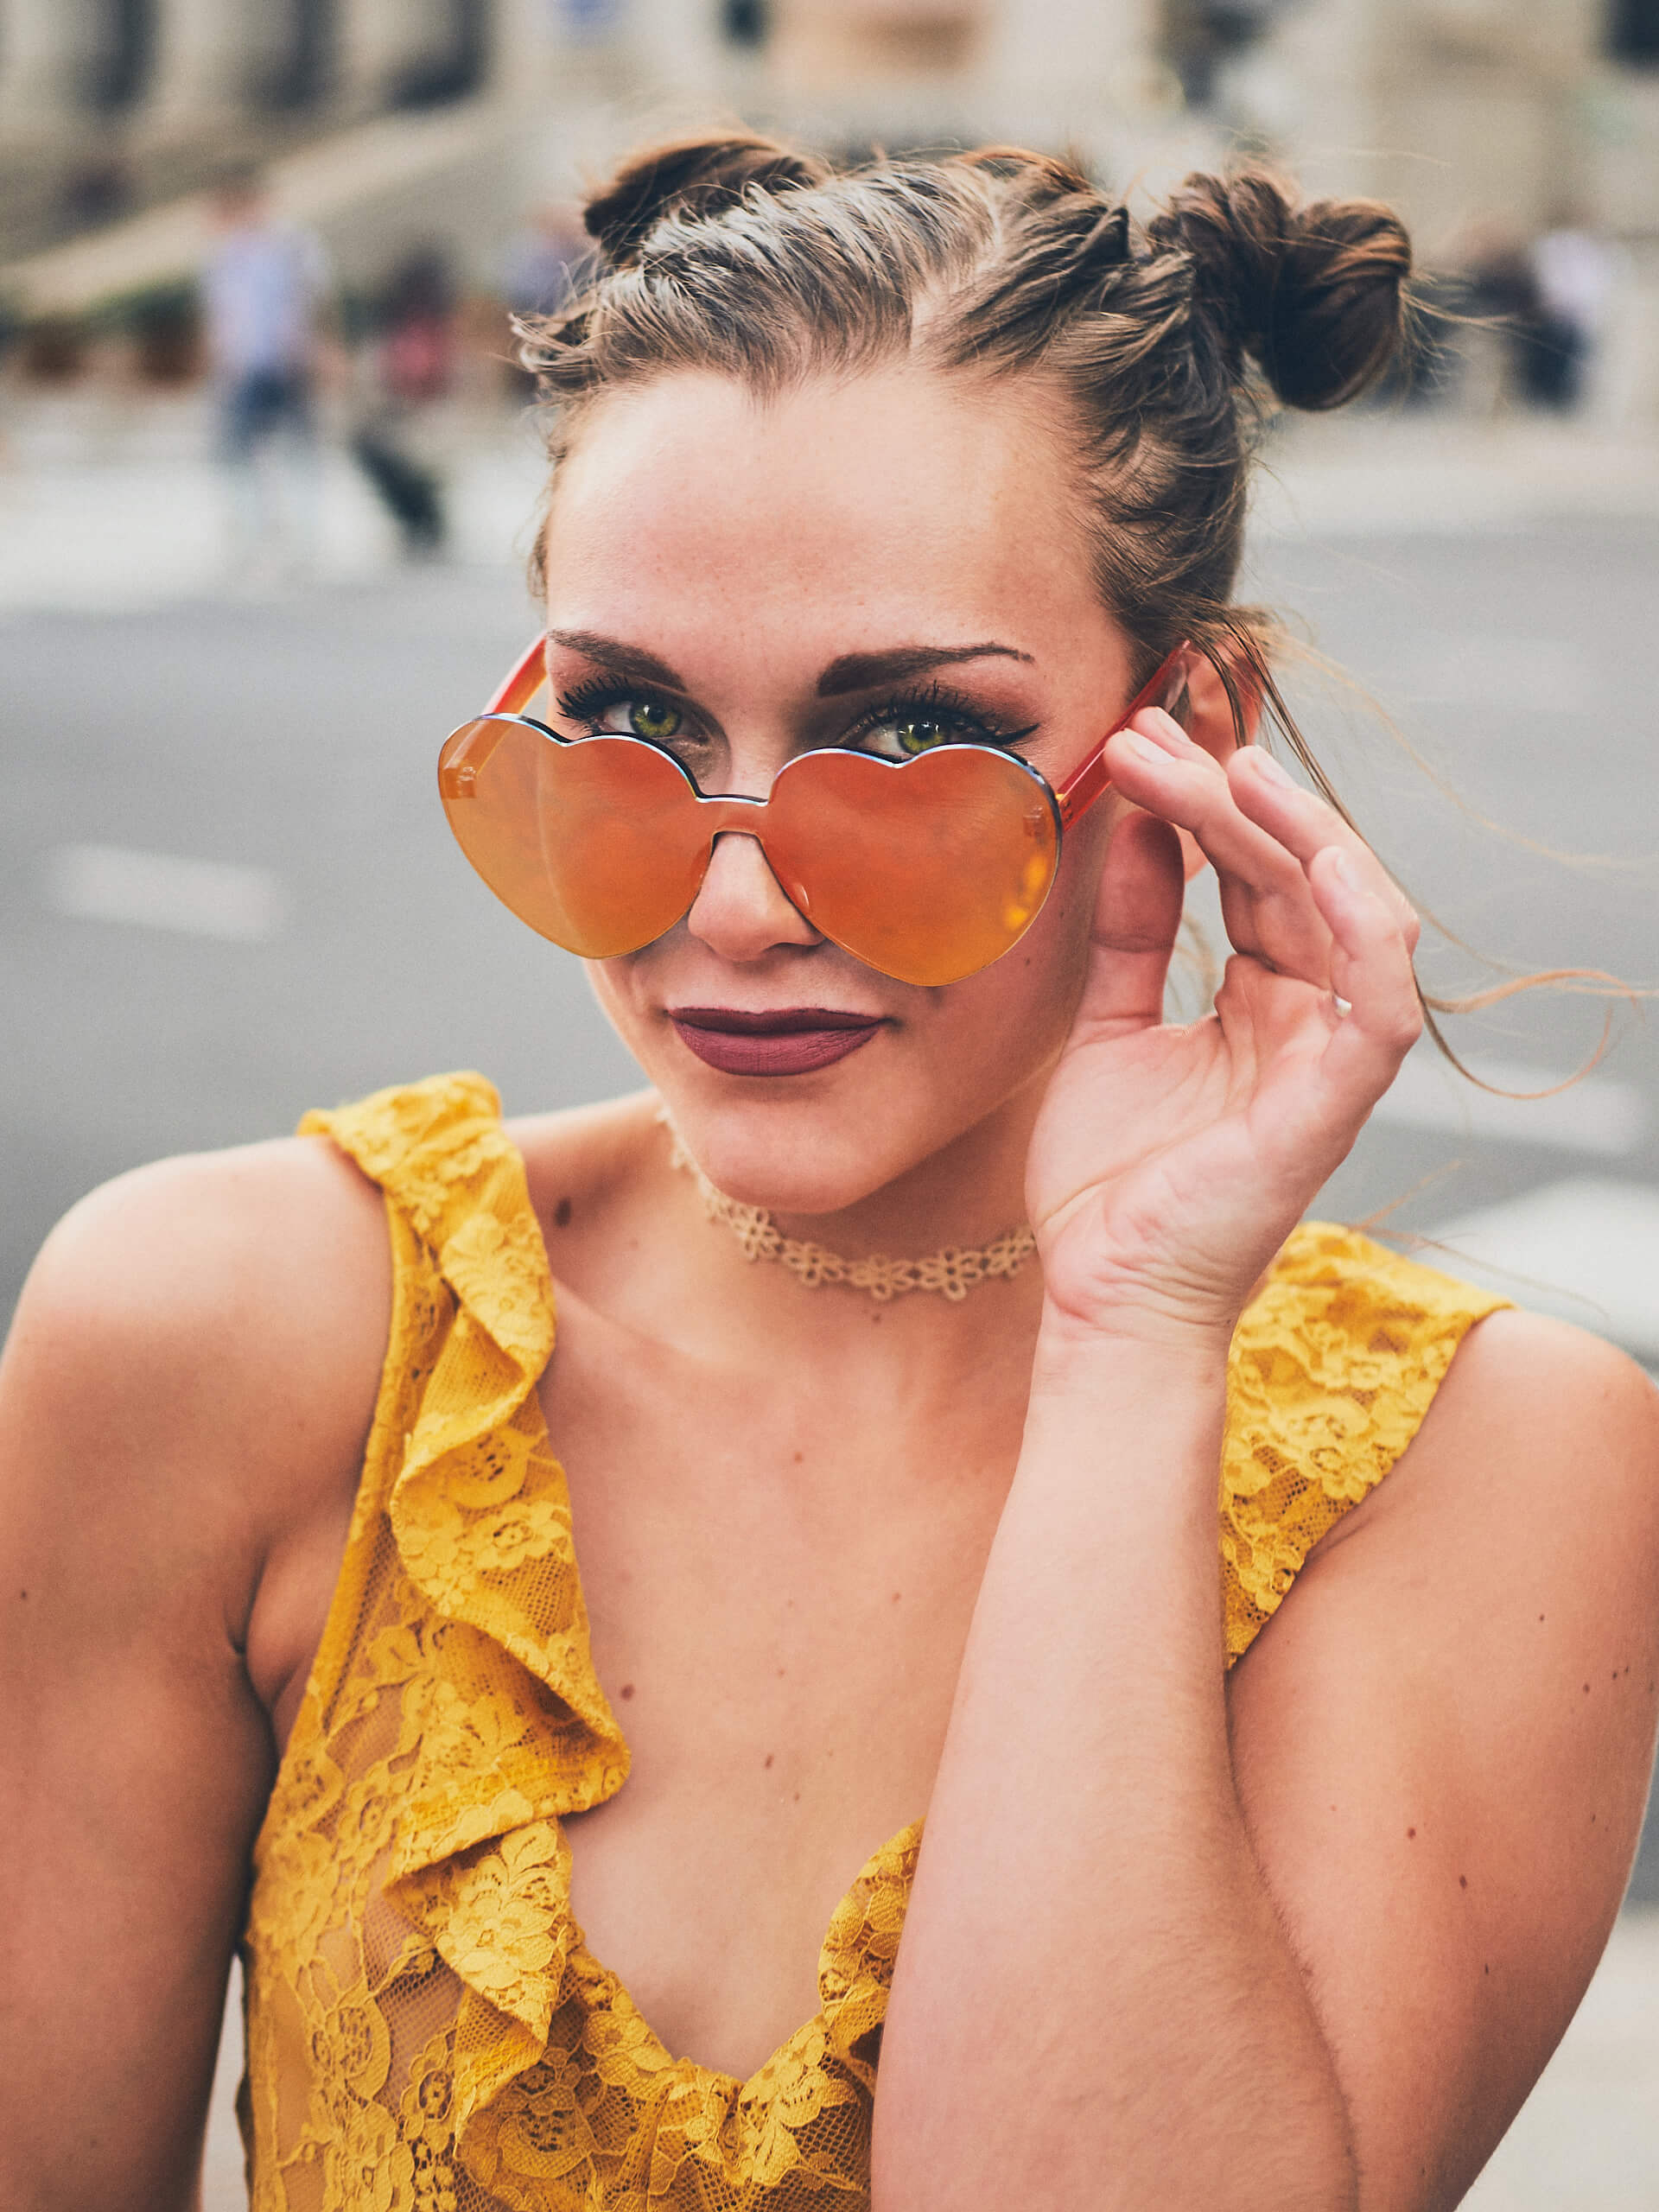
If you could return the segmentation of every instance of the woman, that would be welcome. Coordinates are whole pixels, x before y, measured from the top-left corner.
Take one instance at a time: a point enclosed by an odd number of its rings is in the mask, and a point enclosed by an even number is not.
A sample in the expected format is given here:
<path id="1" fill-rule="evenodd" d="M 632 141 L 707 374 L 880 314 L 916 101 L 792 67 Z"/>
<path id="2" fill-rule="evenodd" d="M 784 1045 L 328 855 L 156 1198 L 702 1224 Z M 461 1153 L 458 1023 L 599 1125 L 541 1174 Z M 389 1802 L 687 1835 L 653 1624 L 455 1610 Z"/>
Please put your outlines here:
<path id="1" fill-rule="evenodd" d="M 1300 1217 L 1419 1033 L 1412 915 L 1344 822 L 1249 743 L 1268 683 L 1261 619 L 1229 605 L 1241 533 L 1247 355 L 1294 404 L 1335 404 L 1387 364 L 1408 253 L 1383 210 L 1289 205 L 1268 179 L 1194 180 L 1144 232 L 1067 167 L 1014 151 L 842 176 L 744 137 L 642 156 L 588 211 L 604 260 L 591 292 L 532 334 L 559 417 L 542 553 L 547 638 L 504 703 L 549 677 L 548 728 L 482 719 L 445 748 L 444 803 L 480 873 L 543 931 L 576 945 L 650 1091 L 502 1130 L 480 1078 L 441 1078 L 311 1120 L 302 1139 L 146 1170 L 86 1202 L 54 1235 L 24 1298 L 3 1376 L 10 1886 L 4 2201 L 22 2207 L 188 2204 L 229 1954 L 245 1946 L 251 2193 L 264 2208 L 754 2208 L 1438 2207 L 1456 2202 L 1522 2100 L 1587 1982 L 1630 1869 L 1655 1726 L 1659 1429 L 1645 1380 L 1607 1347 Z M 1212 1017 L 1161 1023 L 1185 871 L 1214 865 L 1235 949 Z"/>

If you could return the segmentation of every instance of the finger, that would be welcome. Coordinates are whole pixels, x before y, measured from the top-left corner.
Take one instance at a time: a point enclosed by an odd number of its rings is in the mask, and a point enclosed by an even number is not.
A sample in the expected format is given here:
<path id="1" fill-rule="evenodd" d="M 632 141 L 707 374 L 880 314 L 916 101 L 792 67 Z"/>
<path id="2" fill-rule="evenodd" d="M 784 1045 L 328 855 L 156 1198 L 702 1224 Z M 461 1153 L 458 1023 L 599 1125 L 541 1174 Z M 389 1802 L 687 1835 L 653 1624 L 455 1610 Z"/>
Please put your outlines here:
<path id="1" fill-rule="evenodd" d="M 1369 846 L 1324 800 L 1298 784 L 1260 746 L 1240 749 L 1228 766 L 1228 783 L 1239 808 L 1306 868 L 1319 851 L 1338 849 L 1353 864 L 1357 881 L 1394 912 L 1413 950 L 1421 930 L 1415 911 Z"/>
<path id="2" fill-rule="evenodd" d="M 1125 813 L 1114 827 L 1100 880 L 1093 925 L 1089 970 L 1077 1018 L 1079 1026 L 1111 1030 L 1155 1024 L 1162 1019 L 1166 984 L 1183 910 L 1185 881 L 1179 841 L 1166 823 L 1138 810 Z"/>
<path id="3" fill-rule="evenodd" d="M 1124 794 L 1188 832 L 1216 868 L 1229 935 L 1237 950 L 1257 955 L 1278 970 L 1325 987 L 1328 982 L 1329 936 L 1307 890 L 1303 864 L 1271 832 L 1241 810 L 1226 770 L 1164 715 L 1147 715 L 1108 748 L 1114 779 Z"/>
<path id="4" fill-rule="evenodd" d="M 1356 1127 L 1387 1089 L 1422 1028 L 1422 1014 L 1411 962 L 1411 943 L 1396 903 L 1373 889 L 1352 853 L 1334 843 L 1320 849 L 1309 863 L 1309 886 L 1332 935 L 1332 983 L 1348 1008 L 1333 1024 L 1318 1065 L 1319 1082 L 1332 1115 Z"/>
<path id="5" fill-rule="evenodd" d="M 1240 810 L 1223 766 L 1181 730 L 1170 716 L 1154 709 L 1140 715 L 1129 729 L 1115 734 L 1107 749 L 1115 782 L 1127 798 L 1191 833 L 1218 871 L 1230 873 L 1257 889 L 1268 890 L 1300 879 L 1300 872 L 1276 836 Z"/>

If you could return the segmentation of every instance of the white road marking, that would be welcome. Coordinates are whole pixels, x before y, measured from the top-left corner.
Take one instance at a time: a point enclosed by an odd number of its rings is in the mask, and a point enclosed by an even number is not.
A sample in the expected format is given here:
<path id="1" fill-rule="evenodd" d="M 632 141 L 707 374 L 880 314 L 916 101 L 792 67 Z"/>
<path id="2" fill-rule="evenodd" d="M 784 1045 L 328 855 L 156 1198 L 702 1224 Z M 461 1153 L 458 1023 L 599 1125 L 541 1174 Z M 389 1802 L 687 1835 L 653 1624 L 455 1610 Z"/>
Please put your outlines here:
<path id="1" fill-rule="evenodd" d="M 280 880 L 265 869 L 91 843 L 60 846 L 47 855 L 45 888 L 48 903 L 58 912 L 76 917 L 243 942 L 266 941 L 278 934 L 284 921 L 284 903 Z"/>
<path id="2" fill-rule="evenodd" d="M 1556 1315 L 1612 1339 L 1649 1363 L 1659 1358 L 1659 1188 L 1608 1179 L 1585 1177 L 1561 1180 L 1439 1225 L 1421 1255 L 1428 1264 L 1502 1291 L 1522 1306 Z"/>
<path id="3" fill-rule="evenodd" d="M 1428 1047 L 1421 1047 L 1408 1058 L 1392 1087 L 1374 1109 L 1373 1120 L 1382 1124 L 1446 1131 L 1474 1138 L 1537 1145 L 1604 1156 L 1620 1156 L 1640 1147 L 1652 1122 L 1649 1102 L 1638 1087 L 1608 1077 L 1590 1076 L 1546 1097 L 1504 1096 L 1471 1084 Z M 1465 1064 L 1497 1092 L 1536 1093 L 1563 1079 L 1555 1072 L 1505 1060 L 1470 1056 Z"/>

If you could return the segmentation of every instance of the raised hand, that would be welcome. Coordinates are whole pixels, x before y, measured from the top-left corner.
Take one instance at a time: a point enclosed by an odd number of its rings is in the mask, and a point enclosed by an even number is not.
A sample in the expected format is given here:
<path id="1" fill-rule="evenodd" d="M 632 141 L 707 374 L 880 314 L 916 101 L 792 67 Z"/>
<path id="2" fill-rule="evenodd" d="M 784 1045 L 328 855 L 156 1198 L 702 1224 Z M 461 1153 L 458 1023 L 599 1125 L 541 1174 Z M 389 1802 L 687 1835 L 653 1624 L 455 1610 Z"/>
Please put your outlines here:
<path id="1" fill-rule="evenodd" d="M 1226 1336 L 1273 1255 L 1355 1138 L 1421 1028 L 1411 961 L 1418 921 L 1369 849 L 1318 798 L 1297 785 L 1256 746 L 1239 748 L 1224 767 L 1166 714 L 1152 709 L 1112 740 L 1106 754 L 1117 791 L 1135 807 L 1116 823 L 1101 883 L 1090 968 L 1074 1027 L 1044 1101 L 1027 1159 L 1027 1198 L 1055 1320 L 1133 1336 L 1199 1329 Z M 1185 1026 L 1163 1022 L 1163 995 L 1182 907 L 1182 868 L 1176 829 L 1186 830 L 1217 871 L 1232 951 L 1213 1014 Z"/>

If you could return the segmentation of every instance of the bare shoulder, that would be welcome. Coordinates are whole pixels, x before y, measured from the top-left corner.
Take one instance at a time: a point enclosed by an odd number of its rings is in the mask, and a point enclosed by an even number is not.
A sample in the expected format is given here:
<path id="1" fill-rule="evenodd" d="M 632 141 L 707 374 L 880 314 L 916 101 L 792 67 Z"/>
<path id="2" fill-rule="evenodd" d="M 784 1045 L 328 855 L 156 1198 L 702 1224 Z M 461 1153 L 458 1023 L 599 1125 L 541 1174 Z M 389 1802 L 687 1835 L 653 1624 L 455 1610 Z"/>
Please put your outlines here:
<path id="1" fill-rule="evenodd" d="M 121 2203 L 145 2212 L 194 2202 L 200 2120 L 247 1883 L 248 1857 L 269 1792 L 286 1696 L 291 1705 L 327 1611 L 376 1395 L 390 1312 L 388 1241 L 379 1194 L 323 1141 L 306 1140 L 163 1162 L 111 1183 L 74 1208 L 48 1239 L 25 1289 L 0 1369 L 0 1883 L 32 1909 L 0 1918 L 0 1989 L 31 1992 L 29 2005 L 0 2005 L 0 2071 L 13 2093 L 0 2139 L 0 2202 Z M 143 2050 L 110 2023 L 163 2018 Z"/>
<path id="2" fill-rule="evenodd" d="M 645 1090 L 600 1103 L 508 1122 L 505 1130 L 524 1156 L 531 1202 L 543 1227 L 555 1274 L 564 1282 L 581 1284 L 601 1269 L 613 1250 L 620 1221 L 631 1215 L 646 1163 L 661 1154 L 660 1102 L 653 1090 Z"/>
<path id="3" fill-rule="evenodd" d="M 1240 1793 L 1266 1875 L 1306 1960 L 1351 2103 L 1362 2164 L 1379 2204 L 1455 2203 L 1524 2097 L 1580 2001 L 1618 1910 L 1643 1821 L 1659 1693 L 1659 1394 L 1635 1363 L 1595 1338 L 1537 1315 L 1501 1311 L 1475 1326 L 1459 1350 L 1417 1437 L 1379 1488 L 1319 1548 L 1236 1673 L 1231 1703 Z"/>
<path id="4" fill-rule="evenodd" d="M 1609 1542 L 1623 1552 L 1629 1571 L 1639 1576 L 1643 1561 L 1659 1570 L 1659 1391 L 1641 1368 L 1611 1344 L 1564 1323 L 1522 1310 L 1502 1310 L 1488 1317 L 1465 1336 L 1415 1439 L 1366 1508 L 1366 1522 L 1502 1515 L 1567 1535 L 1569 1529 L 1591 1549 Z"/>
<path id="5" fill-rule="evenodd" d="M 0 1372 L 0 1437 L 10 1489 L 26 1478 L 25 1466 L 52 1463 L 52 1485 L 105 1491 L 99 1510 L 119 1509 L 141 1470 L 143 1509 L 209 1514 L 259 1554 L 270 1549 L 275 1518 L 306 1511 L 308 1484 L 336 1483 L 342 1458 L 360 1450 L 386 1341 L 390 1302 L 389 1249 L 379 1193 L 324 1139 L 292 1139 L 161 1161 L 115 1179 L 75 1205 L 49 1236 L 25 1287 Z M 22 1428 L 36 1449 L 6 1449 Z"/>
<path id="6" fill-rule="evenodd" d="M 592 1200 L 629 1173 L 660 1126 L 661 1103 L 655 1090 L 643 1090 L 620 1096 L 563 1110 L 510 1119 L 503 1127 L 524 1159 L 532 1202 L 539 1211 L 556 1209 L 561 1198 Z"/>

